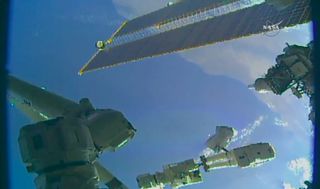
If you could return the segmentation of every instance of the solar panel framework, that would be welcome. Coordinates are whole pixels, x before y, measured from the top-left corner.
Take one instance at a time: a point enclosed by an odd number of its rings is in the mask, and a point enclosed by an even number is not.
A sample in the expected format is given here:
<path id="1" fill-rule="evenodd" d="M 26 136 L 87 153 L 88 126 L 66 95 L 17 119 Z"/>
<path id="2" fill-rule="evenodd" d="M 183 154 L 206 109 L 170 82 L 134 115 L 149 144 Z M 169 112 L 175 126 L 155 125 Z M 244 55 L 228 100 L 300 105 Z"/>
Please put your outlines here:
<path id="1" fill-rule="evenodd" d="M 98 43 L 103 45 L 99 47 L 107 46 L 107 48 L 111 48 L 142 39 L 156 35 L 189 25 L 193 24 L 226 14 L 255 5 L 255 4 L 259 4 L 264 2 L 264 0 L 229 0 L 228 4 L 220 4 L 222 5 L 216 3 L 211 6 L 206 7 L 201 9 L 197 9 L 196 11 L 188 12 L 177 17 L 173 17 L 169 19 L 163 20 L 157 23 L 152 24 L 152 25 L 141 28 L 137 30 L 133 30 L 129 32 L 124 32 L 124 30 L 132 25 L 132 21 L 126 22 L 120 27 L 117 31 L 106 43 L 102 42 Z"/>
<path id="2" fill-rule="evenodd" d="M 240 0 L 195 0 L 185 0 L 182 2 L 178 3 L 171 6 L 166 7 L 159 10 L 134 19 L 129 21 L 126 25 L 116 36 L 118 36 L 130 33 L 146 27 L 150 26 L 176 18 L 184 16 L 189 15 L 198 11 L 198 12 L 205 9 L 222 6 L 222 5 L 238 1 Z"/>
<path id="3" fill-rule="evenodd" d="M 80 74 L 89 71 L 114 66 L 120 64 L 145 58 L 206 45 L 266 32 L 275 29 L 280 29 L 308 22 L 311 18 L 310 13 L 309 0 L 295 0 L 294 3 L 285 9 L 279 10 L 272 6 L 265 3 L 257 5 L 205 20 L 170 30 L 154 35 L 146 37 L 135 38 L 131 41 L 117 45 L 98 51 L 81 70 Z M 208 6 L 221 6 L 222 0 L 198 0 L 197 3 L 191 3 L 192 0 L 186 0 L 181 3 L 160 10 L 132 20 L 124 24 L 113 37 L 125 36 L 142 28 L 154 25 L 165 18 L 156 15 L 163 15 L 167 18 L 176 16 L 178 13 L 172 10 L 179 8 L 179 4 L 184 5 L 182 10 L 178 10 L 179 14 L 183 13 L 187 14 L 196 8 L 197 10 L 205 8 L 208 10 Z M 237 1 L 229 0 L 229 4 Z M 192 9 L 191 5 L 196 7 Z"/>

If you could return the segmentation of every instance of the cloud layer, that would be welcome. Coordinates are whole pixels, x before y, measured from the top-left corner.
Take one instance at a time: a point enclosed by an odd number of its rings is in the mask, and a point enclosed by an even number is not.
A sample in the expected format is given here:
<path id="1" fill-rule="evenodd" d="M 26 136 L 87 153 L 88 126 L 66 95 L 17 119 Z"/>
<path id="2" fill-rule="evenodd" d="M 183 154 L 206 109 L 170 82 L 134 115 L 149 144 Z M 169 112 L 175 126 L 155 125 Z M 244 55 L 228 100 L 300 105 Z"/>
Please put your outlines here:
<path id="1" fill-rule="evenodd" d="M 300 183 L 303 184 L 303 182 L 307 180 L 310 181 L 312 177 L 312 169 L 310 161 L 306 158 L 300 158 L 293 160 L 289 162 L 288 166 L 289 170 L 291 170 L 295 175 L 300 176 L 301 176 Z"/>
<path id="2" fill-rule="evenodd" d="M 294 187 L 289 183 L 285 183 L 287 182 L 283 183 L 283 189 L 297 189 Z"/>
<path id="3" fill-rule="evenodd" d="M 245 128 L 238 132 L 238 134 L 234 139 L 233 137 L 232 142 L 242 141 L 241 142 L 240 146 L 245 145 L 248 143 L 248 137 L 250 137 L 255 130 L 262 125 L 263 122 L 266 118 L 266 116 L 260 116 L 252 123 L 251 123 Z"/>
<path id="4" fill-rule="evenodd" d="M 312 179 L 312 169 L 311 162 L 306 158 L 300 158 L 292 160 L 288 164 L 288 168 L 295 176 L 299 178 L 299 183 L 301 186 L 305 186 L 304 181 L 311 181 Z M 283 184 L 283 189 L 296 189 L 291 183 L 285 182 Z"/>
<path id="5" fill-rule="evenodd" d="M 123 16 L 128 19 L 131 19 L 135 17 L 143 15 L 161 8 L 166 6 L 166 4 L 171 0 L 112 0 L 116 7 L 119 14 Z"/>

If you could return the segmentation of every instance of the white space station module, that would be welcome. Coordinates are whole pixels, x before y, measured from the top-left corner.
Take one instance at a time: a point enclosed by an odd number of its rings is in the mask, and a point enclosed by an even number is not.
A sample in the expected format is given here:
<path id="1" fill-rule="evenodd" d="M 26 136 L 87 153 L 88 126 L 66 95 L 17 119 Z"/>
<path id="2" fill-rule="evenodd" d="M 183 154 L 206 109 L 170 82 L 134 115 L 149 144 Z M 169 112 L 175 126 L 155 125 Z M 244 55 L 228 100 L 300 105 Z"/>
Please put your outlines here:
<path id="1" fill-rule="evenodd" d="M 81 99 L 79 103 L 70 100 L 30 84 L 12 76 L 9 76 L 9 92 L 8 97 L 10 102 L 20 110 L 24 112 L 34 123 L 25 126 L 20 129 L 19 144 L 22 159 L 26 166 L 28 172 L 37 174 L 35 181 L 36 189 L 97 189 L 100 184 L 104 184 L 110 189 L 125 189 L 129 188 L 98 162 L 99 155 L 106 151 L 114 151 L 126 145 L 134 136 L 136 131 L 131 124 L 121 112 L 110 109 L 95 109 L 87 98 Z"/>
<path id="2" fill-rule="evenodd" d="M 259 166 L 274 159 L 276 154 L 272 145 L 268 143 L 258 143 L 236 148 L 229 151 L 225 149 L 231 143 L 232 139 L 236 134 L 236 130 L 232 128 L 224 126 L 218 126 L 216 129 L 216 134 L 209 138 L 206 143 L 208 148 L 212 150 L 214 154 L 208 155 L 204 155 L 200 157 L 200 160 L 192 159 L 176 163 L 165 165 L 162 172 L 157 172 L 154 174 L 144 174 L 137 177 L 138 186 L 142 189 L 161 189 L 168 185 L 169 185 L 173 188 L 179 188 L 185 186 L 203 182 L 202 174 L 199 167 L 203 167 L 206 172 L 209 172 L 216 169 L 231 167 L 235 167 L 246 168 Z"/>

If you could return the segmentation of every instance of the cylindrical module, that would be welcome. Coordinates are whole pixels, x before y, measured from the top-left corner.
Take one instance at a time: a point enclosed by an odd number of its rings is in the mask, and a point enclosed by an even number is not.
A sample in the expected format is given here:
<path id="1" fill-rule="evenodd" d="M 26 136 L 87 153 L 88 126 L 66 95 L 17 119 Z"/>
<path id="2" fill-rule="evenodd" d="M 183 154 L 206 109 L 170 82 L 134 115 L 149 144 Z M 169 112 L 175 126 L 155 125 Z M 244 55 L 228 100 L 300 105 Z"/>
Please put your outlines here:
<path id="1" fill-rule="evenodd" d="M 199 165 L 196 163 L 194 159 L 190 159 L 182 162 L 169 164 L 164 166 L 163 172 L 157 172 L 153 175 L 149 174 L 144 174 L 137 177 L 137 181 L 140 189 L 161 189 L 168 185 L 176 189 L 181 187 L 199 183 L 203 182 L 201 173 L 199 169 Z"/>
<path id="2" fill-rule="evenodd" d="M 201 156 L 201 160 L 204 167 L 205 171 L 210 171 L 216 169 L 228 167 L 235 167 L 237 166 L 242 168 L 259 166 L 260 165 L 275 158 L 275 151 L 273 147 L 268 143 L 258 143 L 256 144 L 252 144 L 247 146 L 241 147 L 234 149 L 231 151 L 210 156 L 206 157 L 205 156 Z"/>
<path id="3" fill-rule="evenodd" d="M 234 167 L 238 166 L 238 164 L 235 156 L 232 150 L 229 152 L 221 153 L 216 155 L 205 157 L 206 156 L 201 156 L 201 160 L 203 164 L 205 171 L 208 172 L 212 170 L 217 169 L 229 167 Z"/>

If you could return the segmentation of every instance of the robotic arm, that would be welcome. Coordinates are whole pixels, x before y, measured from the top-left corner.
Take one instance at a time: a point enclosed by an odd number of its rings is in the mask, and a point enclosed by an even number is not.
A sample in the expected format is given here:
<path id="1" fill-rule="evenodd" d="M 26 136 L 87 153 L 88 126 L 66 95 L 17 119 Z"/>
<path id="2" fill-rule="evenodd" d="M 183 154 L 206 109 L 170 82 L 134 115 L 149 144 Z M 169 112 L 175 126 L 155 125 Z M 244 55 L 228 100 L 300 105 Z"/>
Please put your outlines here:
<path id="1" fill-rule="evenodd" d="M 243 168 L 259 166 L 275 158 L 275 151 L 271 144 L 267 143 L 261 143 L 253 144 L 233 149 L 229 151 L 225 149 L 231 142 L 231 139 L 236 135 L 236 131 L 232 128 L 224 126 L 216 127 L 216 134 L 211 137 L 207 140 L 207 146 L 213 150 L 215 154 L 206 156 L 204 155 L 200 157 L 200 161 L 193 159 L 171 164 L 165 165 L 162 172 L 157 172 L 154 174 L 143 174 L 137 177 L 138 186 L 142 189 L 163 189 L 166 185 L 170 185 L 173 188 L 178 188 L 203 182 L 202 174 L 199 167 L 202 167 L 207 172 L 217 169 L 232 167 L 238 167 Z"/>

